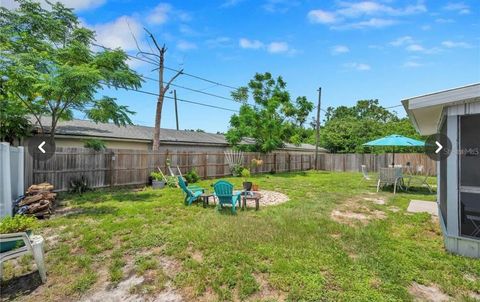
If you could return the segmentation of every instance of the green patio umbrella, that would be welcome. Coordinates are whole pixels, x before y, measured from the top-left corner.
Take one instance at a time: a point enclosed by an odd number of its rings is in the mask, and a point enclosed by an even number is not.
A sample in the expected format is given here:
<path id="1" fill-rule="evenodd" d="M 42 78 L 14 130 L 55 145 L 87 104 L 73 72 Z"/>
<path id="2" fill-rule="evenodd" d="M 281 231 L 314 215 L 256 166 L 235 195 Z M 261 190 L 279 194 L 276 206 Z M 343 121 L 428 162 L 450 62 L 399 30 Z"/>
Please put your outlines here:
<path id="1" fill-rule="evenodd" d="M 396 164 L 395 163 L 395 148 L 396 146 L 409 147 L 424 147 L 425 143 L 422 141 L 417 140 L 403 136 L 395 134 L 388 136 L 371 141 L 364 144 L 362 145 L 367 146 L 392 146 L 393 148 L 393 161 L 392 165 Z"/>

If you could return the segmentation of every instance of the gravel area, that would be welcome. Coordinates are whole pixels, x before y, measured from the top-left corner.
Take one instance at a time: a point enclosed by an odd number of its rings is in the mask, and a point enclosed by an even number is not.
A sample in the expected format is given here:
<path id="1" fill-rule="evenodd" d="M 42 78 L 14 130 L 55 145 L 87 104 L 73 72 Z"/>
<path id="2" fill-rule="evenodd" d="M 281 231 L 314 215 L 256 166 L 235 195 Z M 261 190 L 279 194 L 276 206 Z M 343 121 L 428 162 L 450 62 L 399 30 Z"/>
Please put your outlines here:
<path id="1" fill-rule="evenodd" d="M 290 198 L 288 196 L 282 193 L 274 191 L 262 190 L 258 191 L 262 196 L 260 200 L 260 207 L 267 206 L 271 206 L 276 205 L 287 202 Z M 247 206 L 254 206 L 256 201 L 252 200 L 247 200 Z"/>

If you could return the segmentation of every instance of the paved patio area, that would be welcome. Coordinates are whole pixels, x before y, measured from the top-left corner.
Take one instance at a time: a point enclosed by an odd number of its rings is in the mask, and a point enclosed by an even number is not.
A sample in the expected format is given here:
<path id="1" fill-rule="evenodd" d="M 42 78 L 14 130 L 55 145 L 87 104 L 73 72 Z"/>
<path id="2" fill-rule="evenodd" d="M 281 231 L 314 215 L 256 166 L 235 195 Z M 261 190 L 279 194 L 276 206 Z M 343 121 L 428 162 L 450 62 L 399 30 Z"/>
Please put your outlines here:
<path id="1" fill-rule="evenodd" d="M 429 213 L 434 216 L 438 216 L 438 207 L 436 202 L 429 201 L 415 200 L 411 200 L 409 205 L 407 209 L 408 212 L 417 213 L 425 212 Z"/>

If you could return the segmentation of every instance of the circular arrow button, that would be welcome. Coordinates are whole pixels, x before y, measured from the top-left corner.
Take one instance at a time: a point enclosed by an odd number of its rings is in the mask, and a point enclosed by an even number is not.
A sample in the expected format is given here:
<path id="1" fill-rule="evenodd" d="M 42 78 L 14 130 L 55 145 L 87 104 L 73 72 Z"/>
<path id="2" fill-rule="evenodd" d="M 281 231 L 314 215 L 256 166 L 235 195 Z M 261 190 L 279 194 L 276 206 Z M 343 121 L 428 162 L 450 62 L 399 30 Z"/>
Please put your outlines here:
<path id="1" fill-rule="evenodd" d="M 36 136 L 30 138 L 28 144 L 28 151 L 30 155 L 35 160 L 44 161 L 50 159 L 54 155 L 56 147 L 54 140 L 48 136 Z"/>
<path id="2" fill-rule="evenodd" d="M 450 139 L 445 135 L 440 133 L 436 133 L 428 137 L 425 143 L 425 151 L 427 155 L 430 158 L 436 161 L 440 161 L 446 159 L 450 154 L 452 150 L 452 145 Z"/>

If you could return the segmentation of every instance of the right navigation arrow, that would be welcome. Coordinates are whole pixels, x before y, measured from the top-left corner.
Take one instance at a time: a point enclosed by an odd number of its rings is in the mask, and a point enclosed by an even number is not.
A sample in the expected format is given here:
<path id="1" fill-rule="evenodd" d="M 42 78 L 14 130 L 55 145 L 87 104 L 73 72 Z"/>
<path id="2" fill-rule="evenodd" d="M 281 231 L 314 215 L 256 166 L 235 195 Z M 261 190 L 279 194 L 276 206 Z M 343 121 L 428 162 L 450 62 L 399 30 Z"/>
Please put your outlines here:
<path id="1" fill-rule="evenodd" d="M 436 155 L 437 154 L 443 149 L 443 146 L 437 141 L 435 142 L 438 147 L 435 151 Z"/>

